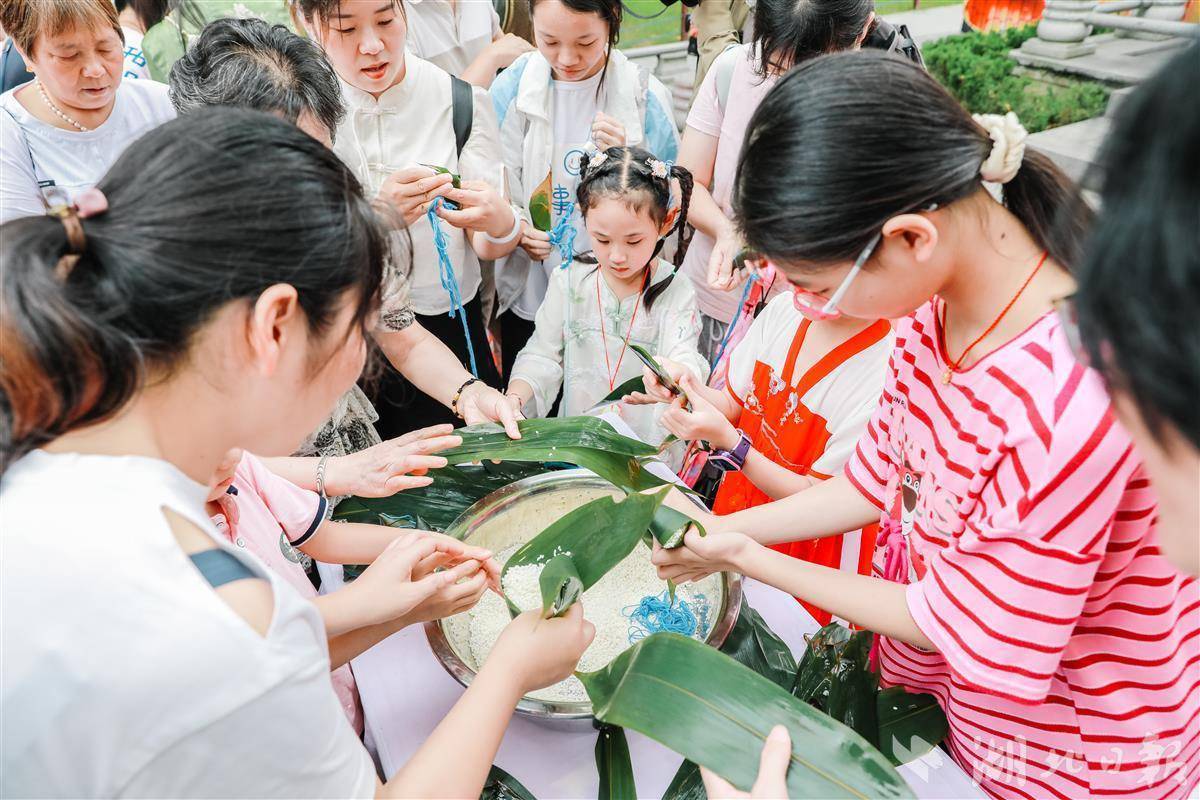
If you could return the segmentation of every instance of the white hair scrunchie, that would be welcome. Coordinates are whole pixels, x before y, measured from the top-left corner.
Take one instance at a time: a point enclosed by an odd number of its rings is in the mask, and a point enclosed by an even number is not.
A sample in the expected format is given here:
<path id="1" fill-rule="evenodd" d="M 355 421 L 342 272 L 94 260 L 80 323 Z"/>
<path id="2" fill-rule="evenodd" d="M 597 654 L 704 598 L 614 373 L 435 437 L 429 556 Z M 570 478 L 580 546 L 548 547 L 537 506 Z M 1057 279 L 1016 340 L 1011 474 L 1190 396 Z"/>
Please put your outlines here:
<path id="1" fill-rule="evenodd" d="M 1019 170 L 1023 159 L 1028 132 L 1020 123 L 1016 114 L 1011 111 L 1003 115 L 993 114 L 974 114 L 973 119 L 986 130 L 993 143 L 990 153 L 980 166 L 980 174 L 985 181 L 1003 184 L 1012 180 Z"/>

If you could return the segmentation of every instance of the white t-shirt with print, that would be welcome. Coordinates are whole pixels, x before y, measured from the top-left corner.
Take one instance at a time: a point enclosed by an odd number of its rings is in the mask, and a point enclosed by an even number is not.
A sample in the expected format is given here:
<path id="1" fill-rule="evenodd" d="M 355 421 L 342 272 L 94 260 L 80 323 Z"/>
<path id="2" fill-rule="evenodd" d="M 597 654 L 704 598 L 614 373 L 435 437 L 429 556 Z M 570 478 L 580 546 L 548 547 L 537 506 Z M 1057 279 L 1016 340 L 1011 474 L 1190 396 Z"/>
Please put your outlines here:
<path id="1" fill-rule="evenodd" d="M 124 52 L 124 65 L 123 78 L 130 79 L 146 79 L 150 78 L 148 63 L 142 48 L 144 34 L 131 28 L 122 27 L 125 39 Z"/>
<path id="2" fill-rule="evenodd" d="M 1 481 L 0 642 L 5 664 L 0 676 L 0 795 L 78 797 L 371 797 L 376 781 L 373 762 L 348 723 L 332 686 L 325 628 L 315 606 L 300 596 L 287 580 L 222 539 L 204 511 L 206 489 L 165 461 L 147 458 L 33 452 L 12 465 Z M 191 522 L 271 586 L 274 612 L 266 635 L 261 635 L 219 597 L 178 545 L 162 509 L 166 508 Z M 64 513 L 64 491 L 77 513 Z"/>
<path id="3" fill-rule="evenodd" d="M 147 79 L 122 81 L 118 88 L 112 112 L 104 123 L 90 131 L 68 131 L 45 123 L 30 114 L 14 95 L 24 87 L 17 87 L 0 96 L 0 224 L 14 218 L 46 213 L 41 194 L 54 188 L 64 190 L 68 203 L 82 190 L 95 186 L 126 148 L 144 133 L 177 115 L 169 100 L 167 85 Z"/>
<path id="4" fill-rule="evenodd" d="M 599 107 L 597 95 L 602 72 L 588 79 L 573 82 L 552 80 L 552 114 L 554 129 L 554 144 L 552 170 L 551 219 L 556 225 L 564 212 L 571 212 L 575 236 L 573 249 L 576 254 L 586 252 L 592 246 L 575 199 L 580 178 L 580 160 L 586 146 L 591 140 L 592 124 Z M 521 318 L 532 321 L 546 292 L 550 276 L 561 263 L 561 253 L 556 247 L 541 264 L 532 264 L 524 291 L 513 304 L 512 310 Z"/>

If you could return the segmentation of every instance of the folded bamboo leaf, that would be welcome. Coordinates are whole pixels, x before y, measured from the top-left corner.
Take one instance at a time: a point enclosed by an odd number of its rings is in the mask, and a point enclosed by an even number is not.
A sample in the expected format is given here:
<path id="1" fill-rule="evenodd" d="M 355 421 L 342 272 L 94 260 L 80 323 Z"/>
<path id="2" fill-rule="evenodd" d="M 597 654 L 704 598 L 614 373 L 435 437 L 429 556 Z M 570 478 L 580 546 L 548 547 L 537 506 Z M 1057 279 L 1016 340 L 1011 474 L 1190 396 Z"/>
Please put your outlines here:
<path id="1" fill-rule="evenodd" d="M 588 694 L 597 720 L 640 732 L 721 775 L 739 789 L 749 791 L 757 775 L 760 752 L 773 725 L 781 724 L 788 728 L 792 741 L 792 756 L 787 778 L 788 797 L 857 798 L 911 797 L 910 790 L 886 758 L 860 736 L 796 698 L 776 684 L 701 642 L 673 633 L 657 633 L 637 643 L 600 671 L 577 674 Z"/>
<path id="2" fill-rule="evenodd" d="M 639 460 L 655 455 L 657 449 L 640 441 L 617 434 L 606 421 L 591 417 L 523 420 L 519 423 L 523 439 L 510 440 L 500 427 L 493 424 L 474 426 L 457 431 L 464 441 L 460 446 L 440 453 L 451 464 L 488 460 L 528 462 L 566 462 L 586 468 L 626 491 L 638 491 L 663 485 L 667 482 L 644 469 Z"/>
<path id="3" fill-rule="evenodd" d="M 595 755 L 599 779 L 598 800 L 627 800 L 638 797 L 628 744 L 623 729 L 617 726 L 601 725 L 595 748 Z"/>
<path id="4" fill-rule="evenodd" d="M 611 497 L 602 497 L 576 508 L 553 523 L 514 552 L 505 564 L 502 577 L 515 567 L 532 564 L 551 564 L 558 556 L 569 556 L 569 570 L 563 560 L 558 560 L 551 578 L 539 582 L 543 601 L 543 609 L 554 608 L 561 614 L 583 592 L 593 585 L 637 546 L 666 492 L 651 495 L 634 493 L 617 502 Z M 578 593 L 565 605 L 560 604 L 566 599 L 564 581 L 578 579 Z"/>
<path id="5" fill-rule="evenodd" d="M 707 535 L 701 523 L 669 506 L 663 505 L 657 509 L 651 523 L 649 531 L 663 548 L 670 549 L 677 547 L 681 544 L 689 526 L 694 526 L 701 536 Z"/>
<path id="6" fill-rule="evenodd" d="M 548 232 L 552 229 L 553 224 L 551 212 L 552 174 L 548 173 L 531 194 L 528 206 L 531 220 L 535 228 L 541 231 Z"/>
<path id="7" fill-rule="evenodd" d="M 493 765 L 490 771 L 480 796 L 480 800 L 536 800 L 533 794 L 513 776 L 498 766 Z"/>
<path id="8" fill-rule="evenodd" d="M 699 768 L 694 762 L 685 760 L 662 796 L 662 800 L 706 800 L 707 794 Z"/>
<path id="9" fill-rule="evenodd" d="M 595 405 L 601 405 L 617 401 L 630 394 L 635 392 L 640 393 L 645 393 L 645 387 L 643 377 L 639 375 L 629 379 L 618 386 L 604 398 Z"/>
<path id="10" fill-rule="evenodd" d="M 911 693 L 900 687 L 890 687 L 879 692 L 877 699 L 878 735 L 879 749 L 892 763 L 897 765 L 921 756 L 939 744 L 948 735 L 948 722 L 935 697 L 924 693 Z"/>
<path id="11" fill-rule="evenodd" d="M 451 186 L 456 189 L 461 189 L 461 176 L 450 171 L 451 170 L 443 166 L 428 164 L 423 164 L 421 165 L 433 170 L 438 174 L 450 174 L 452 178 Z"/>
<path id="12" fill-rule="evenodd" d="M 578 600 L 583 590 L 582 580 L 572 558 L 564 554 L 559 554 L 549 560 L 539 576 L 539 586 L 543 602 L 543 617 L 547 619 L 561 615 Z"/>

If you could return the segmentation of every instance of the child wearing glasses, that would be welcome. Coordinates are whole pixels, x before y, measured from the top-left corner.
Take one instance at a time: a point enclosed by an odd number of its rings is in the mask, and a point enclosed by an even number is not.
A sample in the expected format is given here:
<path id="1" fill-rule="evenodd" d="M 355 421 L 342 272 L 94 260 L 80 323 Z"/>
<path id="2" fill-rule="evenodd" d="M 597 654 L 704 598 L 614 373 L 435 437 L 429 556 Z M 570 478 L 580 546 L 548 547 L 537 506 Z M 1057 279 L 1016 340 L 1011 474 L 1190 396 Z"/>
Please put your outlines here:
<path id="1" fill-rule="evenodd" d="M 725 363 L 724 373 L 709 386 L 694 378 L 683 366 L 667 360 L 662 364 L 687 397 L 674 397 L 647 368 L 644 375 L 646 395 L 631 395 L 629 402 L 655 401 L 671 404 L 660 419 L 664 428 L 686 442 L 699 442 L 709 450 L 708 464 L 724 473 L 713 503 L 713 513 L 724 516 L 791 495 L 839 473 L 852 453 L 878 403 L 894 339 L 889 322 L 842 316 L 836 306 L 855 278 L 856 269 L 825 296 L 794 286 L 769 263 L 761 263 L 758 275 L 768 284 L 782 279 L 792 290 L 776 295 L 755 319 Z M 868 575 L 878 527 L 870 526 L 825 539 L 776 543 L 771 548 L 798 559 Z M 823 625 L 831 620 L 830 612 L 801 600 L 807 611 Z"/>
<path id="2" fill-rule="evenodd" d="M 756 112 L 741 156 L 735 207 L 746 242 L 801 286 L 832 298 L 846 316 L 896 319 L 896 339 L 880 403 L 842 473 L 785 499 L 722 517 L 704 517 L 707 535 L 688 534 L 682 547 L 652 555 L 662 578 L 685 582 L 719 569 L 740 572 L 812 602 L 876 634 L 874 652 L 882 685 L 934 694 L 949 720 L 948 750 L 991 797 L 1186 797 L 1200 777 L 1200 585 L 1162 557 L 1155 534 L 1156 497 L 1097 373 L 1076 359 L 1053 304 L 1076 288 L 1069 268 L 1078 261 L 1091 215 L 1074 185 L 1045 156 L 1025 148 L 1025 132 L 1014 115 L 972 117 L 934 80 L 911 63 L 866 52 L 825 55 L 796 67 L 774 87 Z M 796 539 L 817 540 L 877 521 L 881 523 L 875 577 L 858 576 L 780 556 L 763 545 Z M 984 183 L 1001 184 L 1001 203 Z"/>

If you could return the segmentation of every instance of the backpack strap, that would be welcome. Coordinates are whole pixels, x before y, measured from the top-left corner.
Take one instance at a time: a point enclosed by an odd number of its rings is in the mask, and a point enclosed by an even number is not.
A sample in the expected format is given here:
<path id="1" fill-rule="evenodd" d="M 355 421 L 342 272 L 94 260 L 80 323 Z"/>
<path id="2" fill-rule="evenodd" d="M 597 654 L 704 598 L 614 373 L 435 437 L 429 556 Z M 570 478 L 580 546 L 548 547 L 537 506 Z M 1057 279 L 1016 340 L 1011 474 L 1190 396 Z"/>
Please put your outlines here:
<path id="1" fill-rule="evenodd" d="M 473 121 L 473 92 L 471 84 L 451 74 L 452 104 L 452 124 L 454 132 L 456 147 L 456 154 L 460 157 L 472 131 Z"/>
<path id="2" fill-rule="evenodd" d="M 726 55 L 731 50 L 741 46 L 736 43 L 731 43 L 718 56 L 711 67 L 715 74 L 716 90 L 718 105 L 723 116 L 725 112 L 735 66 L 735 59 Z"/>

